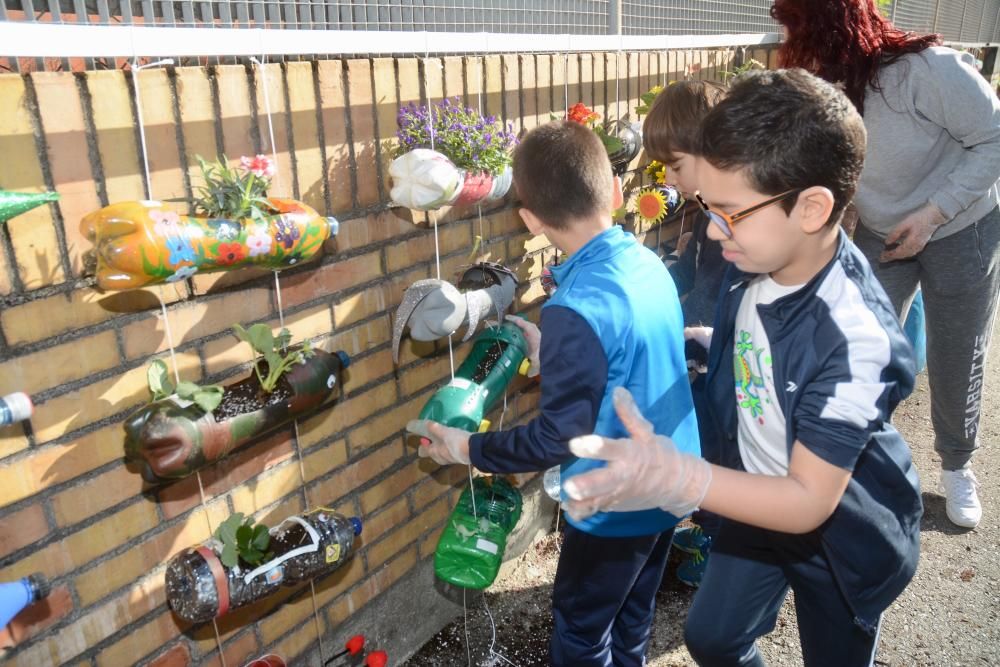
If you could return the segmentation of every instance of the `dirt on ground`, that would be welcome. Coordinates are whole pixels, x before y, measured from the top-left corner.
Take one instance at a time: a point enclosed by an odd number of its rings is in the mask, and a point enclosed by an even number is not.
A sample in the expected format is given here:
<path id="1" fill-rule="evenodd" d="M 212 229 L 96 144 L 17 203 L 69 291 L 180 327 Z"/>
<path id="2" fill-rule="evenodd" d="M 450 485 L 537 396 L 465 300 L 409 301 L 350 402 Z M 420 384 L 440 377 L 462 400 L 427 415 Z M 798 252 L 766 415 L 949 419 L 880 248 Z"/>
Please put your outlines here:
<path id="1" fill-rule="evenodd" d="M 934 453 L 927 377 L 923 373 L 912 396 L 897 409 L 894 422 L 910 443 L 921 480 L 925 510 L 922 524 L 921 559 L 915 579 L 885 614 L 875 664 L 903 667 L 1000 665 L 1000 381 L 988 382 L 983 398 L 983 415 L 980 433 L 982 447 L 973 462 L 984 512 L 982 523 L 974 530 L 961 529 L 947 520 L 943 495 L 938 488 L 939 457 Z M 524 667 L 546 665 L 547 645 L 552 628 L 550 601 L 561 536 L 553 524 L 553 532 L 537 542 L 517 559 L 517 566 L 483 593 L 469 591 L 466 598 L 466 613 L 435 636 L 405 664 L 411 667 L 474 665 L 482 667 Z M 658 605 L 648 656 L 648 667 L 670 667 L 694 664 L 683 643 L 683 625 L 695 590 L 680 583 L 674 574 L 682 556 L 674 551 L 657 598 Z M 780 612 L 775 630 L 758 642 L 762 653 L 770 666 L 802 665 L 793 598 L 791 594 Z M 990 369 L 998 368 L 1000 345 L 991 346 Z"/>

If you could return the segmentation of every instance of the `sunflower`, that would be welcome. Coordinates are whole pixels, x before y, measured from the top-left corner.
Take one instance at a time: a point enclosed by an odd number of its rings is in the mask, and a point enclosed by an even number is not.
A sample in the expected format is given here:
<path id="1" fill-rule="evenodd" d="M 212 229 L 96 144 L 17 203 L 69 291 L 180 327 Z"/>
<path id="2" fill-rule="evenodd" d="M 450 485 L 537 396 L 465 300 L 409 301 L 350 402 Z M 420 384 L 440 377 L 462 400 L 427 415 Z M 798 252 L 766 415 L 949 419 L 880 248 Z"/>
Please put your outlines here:
<path id="1" fill-rule="evenodd" d="M 667 201 L 662 191 L 657 188 L 648 188 L 639 192 L 636 199 L 636 210 L 641 220 L 647 223 L 656 223 L 663 219 L 668 211 Z"/>

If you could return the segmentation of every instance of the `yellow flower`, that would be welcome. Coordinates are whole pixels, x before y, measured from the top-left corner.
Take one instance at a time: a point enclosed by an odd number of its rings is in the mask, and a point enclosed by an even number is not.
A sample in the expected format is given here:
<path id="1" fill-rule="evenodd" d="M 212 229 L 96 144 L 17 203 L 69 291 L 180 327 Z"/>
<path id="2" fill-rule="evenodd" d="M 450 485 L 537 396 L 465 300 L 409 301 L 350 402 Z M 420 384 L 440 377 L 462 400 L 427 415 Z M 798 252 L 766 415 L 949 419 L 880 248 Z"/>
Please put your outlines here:
<path id="1" fill-rule="evenodd" d="M 659 189 L 655 188 L 648 188 L 640 191 L 636 199 L 636 208 L 639 218 L 647 223 L 653 223 L 658 222 L 667 214 L 667 202 L 665 197 Z"/>

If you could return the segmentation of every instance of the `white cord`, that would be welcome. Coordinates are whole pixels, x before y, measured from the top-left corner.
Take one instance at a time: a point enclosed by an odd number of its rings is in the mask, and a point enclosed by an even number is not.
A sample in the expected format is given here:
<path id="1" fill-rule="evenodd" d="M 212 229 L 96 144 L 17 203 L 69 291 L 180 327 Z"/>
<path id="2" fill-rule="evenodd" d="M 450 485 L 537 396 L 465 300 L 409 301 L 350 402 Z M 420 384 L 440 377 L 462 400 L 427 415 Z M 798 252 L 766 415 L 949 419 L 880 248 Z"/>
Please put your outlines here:
<path id="1" fill-rule="evenodd" d="M 275 173 L 273 185 L 280 191 L 280 171 L 278 168 L 278 162 L 276 150 L 271 109 L 269 100 L 268 79 L 267 71 L 265 65 L 268 56 L 264 55 L 263 62 L 254 57 L 249 58 L 258 68 L 261 78 L 261 86 L 263 89 L 263 98 L 268 128 L 272 158 L 275 168 Z"/>
<path id="2" fill-rule="evenodd" d="M 147 196 L 150 201 L 154 199 L 151 183 L 147 145 L 143 119 L 141 97 L 138 81 L 138 72 L 143 69 L 174 64 L 174 59 L 164 59 L 143 65 L 138 65 L 138 57 L 135 55 L 132 64 L 132 80 L 136 106 L 137 120 L 139 131 Z"/>

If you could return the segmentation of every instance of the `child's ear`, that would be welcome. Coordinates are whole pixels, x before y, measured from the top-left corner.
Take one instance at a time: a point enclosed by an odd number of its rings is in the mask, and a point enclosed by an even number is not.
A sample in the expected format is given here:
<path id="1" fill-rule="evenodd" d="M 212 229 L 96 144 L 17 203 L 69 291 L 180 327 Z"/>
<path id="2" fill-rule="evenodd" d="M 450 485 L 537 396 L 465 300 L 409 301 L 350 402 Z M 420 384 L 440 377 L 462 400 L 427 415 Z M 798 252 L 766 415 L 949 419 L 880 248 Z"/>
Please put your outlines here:
<path id="1" fill-rule="evenodd" d="M 613 178 L 612 193 L 612 211 L 616 211 L 622 207 L 624 203 L 624 198 L 622 186 L 622 182 L 620 176 L 615 175 Z"/>
<path id="2" fill-rule="evenodd" d="M 799 194 L 796 206 L 796 210 L 801 228 L 805 233 L 810 234 L 821 231 L 828 221 L 834 206 L 834 195 L 828 188 L 820 186 L 813 186 L 804 190 Z"/>
<path id="3" fill-rule="evenodd" d="M 522 206 L 523 207 L 518 208 L 518 213 L 528 230 L 534 237 L 544 233 L 544 226 L 540 219 L 530 210 Z"/>

